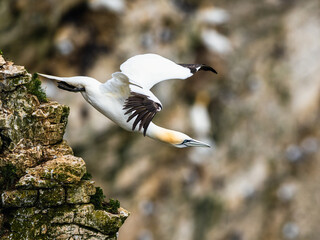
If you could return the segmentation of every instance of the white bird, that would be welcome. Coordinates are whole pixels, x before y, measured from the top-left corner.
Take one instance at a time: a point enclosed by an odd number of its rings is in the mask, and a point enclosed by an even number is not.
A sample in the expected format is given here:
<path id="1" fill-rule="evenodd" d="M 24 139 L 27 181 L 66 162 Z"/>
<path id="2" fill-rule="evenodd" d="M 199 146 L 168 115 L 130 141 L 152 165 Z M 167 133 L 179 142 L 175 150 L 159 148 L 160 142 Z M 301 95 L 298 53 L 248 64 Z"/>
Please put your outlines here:
<path id="1" fill-rule="evenodd" d="M 112 74 L 112 78 L 104 83 L 102 83 L 93 78 L 85 76 L 64 77 L 60 77 L 43 74 L 38 74 L 46 78 L 58 81 L 58 87 L 64 90 L 75 92 L 80 92 L 87 102 L 89 103 L 100 112 L 124 129 L 129 131 L 140 132 L 145 136 L 171 144 L 179 148 L 195 146 L 200 147 L 211 147 L 207 144 L 196 140 L 183 133 L 163 128 L 158 126 L 151 121 L 154 117 L 162 108 L 161 101 L 149 90 L 156 84 L 162 81 L 172 79 L 185 79 L 191 76 L 199 70 L 211 71 L 217 73 L 212 67 L 202 64 L 177 64 L 157 54 L 144 54 L 134 56 L 125 61 L 120 67 L 121 72 L 116 72 Z"/>

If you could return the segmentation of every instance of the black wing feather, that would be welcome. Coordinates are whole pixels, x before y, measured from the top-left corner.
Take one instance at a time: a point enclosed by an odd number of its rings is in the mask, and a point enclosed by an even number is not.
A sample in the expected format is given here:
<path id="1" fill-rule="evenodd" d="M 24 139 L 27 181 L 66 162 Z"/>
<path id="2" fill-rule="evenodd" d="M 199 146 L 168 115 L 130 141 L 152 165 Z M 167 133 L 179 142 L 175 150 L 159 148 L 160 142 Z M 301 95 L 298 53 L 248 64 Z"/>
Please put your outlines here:
<path id="1" fill-rule="evenodd" d="M 135 128 L 140 121 L 139 130 L 141 130 L 141 129 L 143 125 L 142 126 L 142 121 L 145 117 L 148 112 L 149 111 L 145 110 L 139 114 L 135 120 L 133 124 L 133 128 L 135 129 Z"/>
<path id="2" fill-rule="evenodd" d="M 209 71 L 213 72 L 217 74 L 217 71 L 213 68 L 207 65 L 203 64 L 178 64 L 184 67 L 186 67 L 190 69 L 191 73 L 196 73 L 196 72 L 201 70 L 205 71 Z"/>
<path id="3" fill-rule="evenodd" d="M 152 100 L 147 96 L 146 95 L 134 92 L 131 92 L 131 94 L 126 100 L 124 104 L 123 110 L 128 110 L 124 113 L 126 114 L 132 114 L 128 117 L 127 122 L 131 121 L 135 116 L 136 118 L 132 126 L 132 127 L 133 132 L 139 123 L 139 132 L 142 128 L 144 129 L 143 133 L 145 137 L 146 133 L 146 132 L 149 125 L 152 120 L 158 111 L 160 111 L 162 107 L 159 103 L 157 103 Z"/>
<path id="4" fill-rule="evenodd" d="M 85 88 L 78 88 L 67 83 L 63 81 L 59 81 L 58 84 L 58 88 L 68 91 L 73 92 L 78 92 L 85 91 Z"/>

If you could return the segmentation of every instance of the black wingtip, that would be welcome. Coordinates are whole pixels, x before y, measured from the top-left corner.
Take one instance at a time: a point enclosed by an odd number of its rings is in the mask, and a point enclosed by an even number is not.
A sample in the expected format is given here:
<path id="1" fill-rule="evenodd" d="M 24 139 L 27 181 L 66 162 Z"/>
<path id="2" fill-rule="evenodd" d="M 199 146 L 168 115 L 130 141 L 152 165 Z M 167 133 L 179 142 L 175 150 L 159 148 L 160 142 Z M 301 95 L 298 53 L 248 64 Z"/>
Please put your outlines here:
<path id="1" fill-rule="evenodd" d="M 216 70 L 209 66 L 205 64 L 179 64 L 179 65 L 190 69 L 191 73 L 194 74 L 199 71 L 201 70 L 206 71 L 210 71 L 216 74 L 218 74 Z"/>
<path id="2" fill-rule="evenodd" d="M 62 81 L 59 81 L 58 84 L 58 88 L 68 91 L 73 92 L 80 92 L 85 91 L 85 88 L 78 88 L 67 83 Z"/>
<path id="3" fill-rule="evenodd" d="M 214 72 L 212 73 L 218 74 L 218 72 L 213 68 L 207 65 L 203 64 L 200 69 L 200 70 L 209 71 Z"/>

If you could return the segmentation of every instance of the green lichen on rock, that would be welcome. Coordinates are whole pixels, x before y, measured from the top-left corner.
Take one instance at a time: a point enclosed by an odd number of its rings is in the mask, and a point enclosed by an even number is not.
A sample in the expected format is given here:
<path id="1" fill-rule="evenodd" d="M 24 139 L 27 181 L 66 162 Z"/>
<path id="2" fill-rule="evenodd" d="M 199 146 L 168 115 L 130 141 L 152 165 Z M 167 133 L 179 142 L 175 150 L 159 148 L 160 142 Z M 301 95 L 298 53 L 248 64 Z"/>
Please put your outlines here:
<path id="1" fill-rule="evenodd" d="M 126 210 L 122 209 L 118 201 L 104 202 L 104 196 L 100 187 L 97 194 L 92 178 L 87 172 L 84 159 L 73 156 L 73 151 L 63 139 L 69 113 L 69 107 L 47 100 L 44 92 L 41 88 L 41 84 L 36 75 L 31 76 L 23 67 L 15 65 L 11 62 L 6 62 L 0 54 L 0 240 L 8 240 L 41 239 L 45 240 L 58 239 L 116 239 L 116 234 L 129 214 Z"/>
<path id="2" fill-rule="evenodd" d="M 5 208 L 18 207 L 23 207 L 32 206 L 36 203 L 38 192 L 35 190 L 12 190 L 10 191 L 4 191 L 1 195 L 2 206 Z"/>
<path id="3" fill-rule="evenodd" d="M 72 207 L 67 208 L 63 207 L 55 209 L 54 217 L 49 219 L 51 219 L 51 224 L 60 226 L 64 224 L 74 224 L 84 226 L 88 229 L 98 229 L 100 233 L 102 233 L 106 235 L 112 239 L 115 235 L 117 231 L 122 224 L 123 217 L 126 218 L 128 217 L 128 212 L 121 208 L 121 214 L 112 214 L 108 212 L 101 210 L 96 210 L 93 204 L 84 204 L 80 205 L 75 205 Z M 52 214 L 51 209 L 47 212 L 50 216 Z"/>
<path id="4" fill-rule="evenodd" d="M 40 189 L 39 192 L 39 205 L 44 207 L 48 207 L 62 205 L 65 201 L 65 189 L 62 187 L 58 186 L 58 187 L 47 189 Z"/>
<path id="5" fill-rule="evenodd" d="M 91 198 L 89 197 L 96 193 L 96 189 L 94 186 L 94 181 L 86 180 L 82 180 L 78 183 L 80 184 L 72 184 L 66 187 L 67 195 L 66 202 L 70 204 L 89 203 Z"/>
<path id="6" fill-rule="evenodd" d="M 46 214 L 47 210 L 41 210 L 35 207 L 31 207 L 27 208 L 18 208 L 13 210 L 9 213 L 7 217 L 7 221 L 11 227 L 11 231 L 6 234 L 1 240 L 4 239 L 50 239 L 47 235 L 48 225 L 50 222 L 50 215 Z"/>
<path id="7" fill-rule="evenodd" d="M 43 180 L 48 180 L 62 184 L 66 184 L 77 183 L 80 181 L 86 170 L 85 163 L 82 159 L 71 155 L 68 155 L 47 161 L 44 163 L 35 167 L 36 168 L 30 168 L 26 170 L 27 176 Z M 31 186 L 34 183 L 30 182 Z M 21 178 L 24 179 L 24 177 Z"/>

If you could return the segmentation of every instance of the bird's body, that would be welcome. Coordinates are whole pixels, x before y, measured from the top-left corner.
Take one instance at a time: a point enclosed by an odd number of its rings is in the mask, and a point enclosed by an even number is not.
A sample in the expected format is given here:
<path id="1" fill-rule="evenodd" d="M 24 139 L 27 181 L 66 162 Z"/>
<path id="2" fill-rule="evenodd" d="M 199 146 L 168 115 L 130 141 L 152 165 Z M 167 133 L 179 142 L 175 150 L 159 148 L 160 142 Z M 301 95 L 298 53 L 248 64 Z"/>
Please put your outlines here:
<path id="1" fill-rule="evenodd" d="M 182 133 L 160 127 L 151 122 L 156 113 L 162 109 L 161 101 L 149 90 L 152 86 L 161 81 L 171 79 L 185 79 L 191 76 L 199 70 L 209 70 L 216 73 L 214 69 L 208 66 L 200 64 L 177 64 L 167 59 L 155 54 L 144 54 L 135 56 L 129 59 L 120 66 L 121 72 L 112 73 L 112 78 L 105 83 L 101 83 L 93 78 L 81 76 L 69 77 L 59 77 L 42 74 L 38 74 L 44 77 L 58 81 L 58 87 L 65 90 L 76 92 L 81 92 L 86 101 L 104 115 L 124 129 L 130 131 L 138 131 L 149 137 L 172 144 L 177 147 L 198 146 L 208 146 L 208 145 L 195 140 Z"/>

